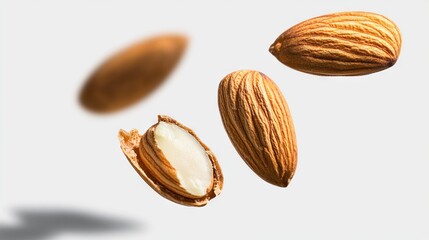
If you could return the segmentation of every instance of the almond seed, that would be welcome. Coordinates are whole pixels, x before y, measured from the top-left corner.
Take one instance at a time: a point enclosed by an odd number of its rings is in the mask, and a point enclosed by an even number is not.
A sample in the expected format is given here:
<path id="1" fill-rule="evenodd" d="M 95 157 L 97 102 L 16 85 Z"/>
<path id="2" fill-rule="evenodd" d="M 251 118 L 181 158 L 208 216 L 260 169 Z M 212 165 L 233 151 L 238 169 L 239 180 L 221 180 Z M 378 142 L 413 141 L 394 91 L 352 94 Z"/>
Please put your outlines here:
<path id="1" fill-rule="evenodd" d="M 220 82 L 218 92 L 218 99 L 219 109 L 225 129 L 233 145 L 242 158 L 247 164 L 259 177 L 272 184 L 282 187 L 286 187 L 289 183 L 294 175 L 297 163 L 297 147 L 294 127 L 291 115 L 285 99 L 276 84 L 264 74 L 256 71 L 243 70 L 234 72 L 228 75 Z"/>
<path id="2" fill-rule="evenodd" d="M 296 70 L 316 75 L 337 76 L 343 76 L 364 75 L 384 70 L 394 65 L 399 57 L 401 46 L 401 35 L 399 29 L 394 22 L 383 16 L 378 14 L 366 12 L 340 12 L 321 16 L 304 21 L 292 27 L 280 35 L 270 47 L 269 50 L 280 62 Z"/>

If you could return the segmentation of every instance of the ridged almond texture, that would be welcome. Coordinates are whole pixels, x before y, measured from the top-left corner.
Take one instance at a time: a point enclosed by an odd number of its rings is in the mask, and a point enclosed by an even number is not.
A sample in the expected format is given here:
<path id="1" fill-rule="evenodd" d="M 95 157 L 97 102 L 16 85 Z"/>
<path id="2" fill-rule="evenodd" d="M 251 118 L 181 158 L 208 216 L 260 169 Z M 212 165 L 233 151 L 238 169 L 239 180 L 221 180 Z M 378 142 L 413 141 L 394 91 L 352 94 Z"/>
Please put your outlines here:
<path id="1" fill-rule="evenodd" d="M 282 63 L 294 69 L 311 74 L 333 76 L 343 76 L 364 75 L 380 71 L 389 68 L 395 64 L 399 56 L 402 42 L 399 28 L 390 20 L 382 15 L 366 12 L 341 12 L 317 17 L 302 22 L 292 27 L 279 36 L 274 43 L 270 46 L 269 51 Z"/>
<path id="2" fill-rule="evenodd" d="M 133 104 L 146 97 L 164 82 L 180 60 L 187 45 L 187 39 L 184 35 L 171 34 L 169 35 L 162 35 L 146 39 L 124 49 L 108 59 L 93 72 L 86 81 L 80 93 L 79 99 L 82 106 L 91 111 L 99 113 L 106 113 L 121 110 Z"/>
<path id="3" fill-rule="evenodd" d="M 276 84 L 270 79 L 262 73 L 255 71 L 242 70 L 234 72 L 226 76 L 220 83 L 218 91 L 218 101 L 219 109 L 225 129 L 233 145 L 242 158 L 253 171 L 264 180 L 272 184 L 282 187 L 286 187 L 289 183 L 294 175 L 297 163 L 297 147 L 294 127 L 291 115 L 285 99 Z"/>
<path id="4" fill-rule="evenodd" d="M 169 200 L 182 205 L 200 207 L 206 205 L 208 201 L 220 194 L 223 186 L 223 177 L 221 169 L 214 154 L 210 150 L 195 134 L 192 130 L 181 124 L 175 120 L 167 116 L 160 115 L 158 118 L 158 123 L 149 128 L 143 135 L 140 135 L 136 129 L 134 129 L 128 132 L 121 129 L 118 136 L 121 148 L 127 158 L 133 167 L 146 183 L 162 196 Z M 182 186 L 177 176 L 176 169 L 170 163 L 161 149 L 156 142 L 154 134 L 156 128 L 162 122 L 175 125 L 181 128 L 191 135 L 203 148 L 210 162 L 212 171 L 212 180 L 206 192 L 203 196 L 196 196 L 190 193 Z M 188 167 L 192 170 L 192 166 Z"/>

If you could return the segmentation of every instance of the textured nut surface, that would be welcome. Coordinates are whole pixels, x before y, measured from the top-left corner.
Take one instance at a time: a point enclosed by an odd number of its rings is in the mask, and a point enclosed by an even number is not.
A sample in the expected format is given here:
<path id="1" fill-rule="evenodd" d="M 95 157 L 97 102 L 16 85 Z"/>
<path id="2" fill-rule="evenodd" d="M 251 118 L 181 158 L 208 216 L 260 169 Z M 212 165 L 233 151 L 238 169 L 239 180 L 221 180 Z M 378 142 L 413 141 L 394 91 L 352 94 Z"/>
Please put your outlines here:
<path id="1" fill-rule="evenodd" d="M 288 185 L 294 174 L 297 163 L 297 147 L 294 127 L 291 115 L 285 99 L 279 89 L 273 81 L 260 72 L 243 70 L 234 72 L 226 76 L 220 83 L 218 91 L 218 99 L 219 109 L 225 129 L 236 150 L 251 169 L 264 180 L 272 184 L 283 187 Z"/>
<path id="2" fill-rule="evenodd" d="M 321 16 L 304 21 L 292 27 L 280 35 L 270 47 L 269 50 L 280 62 L 296 70 L 312 74 L 320 75 L 343 76 L 364 75 L 380 71 L 388 68 L 394 65 L 399 57 L 401 45 L 401 35 L 397 26 L 390 20 L 382 15 L 366 12 L 340 12 Z"/>
<path id="3" fill-rule="evenodd" d="M 102 113 L 117 111 L 127 107 L 146 97 L 162 83 L 172 71 L 179 61 L 187 45 L 187 40 L 185 36 L 179 35 L 161 35 L 137 43 L 121 51 L 110 58 L 98 67 L 90 76 L 85 83 L 80 93 L 80 101 L 82 106 L 91 111 Z"/>
<path id="4" fill-rule="evenodd" d="M 128 132 L 121 129 L 118 136 L 121 148 L 130 163 L 147 184 L 162 196 L 174 202 L 187 206 L 202 206 L 207 205 L 208 201 L 220 194 L 223 186 L 223 177 L 221 169 L 215 156 L 205 144 L 197 137 L 193 131 L 170 117 L 160 115 L 158 118 L 158 123 L 149 128 L 142 136 L 134 129 Z M 172 124 L 185 131 L 200 145 L 210 165 L 210 182 L 203 194 L 196 194 L 189 190 L 183 185 L 183 181 L 179 175 L 179 169 L 177 169 L 171 164 L 171 160 L 166 158 L 167 154 L 161 148 L 159 143 L 156 138 L 156 129 L 161 124 Z M 194 177 L 199 174 L 191 171 L 199 169 L 192 165 L 192 161 L 186 161 L 181 164 L 189 168 L 187 171 L 192 173 L 187 177 Z M 190 147 L 178 146 L 189 152 Z M 184 179 L 192 181 L 196 179 Z M 190 158 L 194 157 L 191 153 Z M 173 140 L 172 144 L 175 144 Z"/>

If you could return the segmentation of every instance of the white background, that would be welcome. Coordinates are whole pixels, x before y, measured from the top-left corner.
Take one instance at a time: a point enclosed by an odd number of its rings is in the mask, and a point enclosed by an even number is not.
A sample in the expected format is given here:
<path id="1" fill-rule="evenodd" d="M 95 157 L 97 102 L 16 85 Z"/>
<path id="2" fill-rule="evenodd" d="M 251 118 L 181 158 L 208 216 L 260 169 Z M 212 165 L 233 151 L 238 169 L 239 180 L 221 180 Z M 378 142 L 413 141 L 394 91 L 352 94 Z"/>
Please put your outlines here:
<path id="1" fill-rule="evenodd" d="M 429 47 L 427 30 L 429 1 L 302 1 L 221 1 L 203 2 L 195 1 L 19 1 L 1 1 L 0 63 L 1 91 L 0 232 L 1 240 L 32 239 L 230 239 L 232 235 L 245 239 L 376 239 L 429 239 L 429 81 L 427 76 Z M 382 72 L 360 77 L 322 77 L 301 73 L 282 65 L 268 51 L 270 44 L 287 28 L 309 18 L 333 12 L 351 10 L 371 11 L 385 15 L 396 23 L 402 31 L 402 52 L 396 65 Z M 252 69 L 262 71 L 276 82 L 286 97 L 294 119 L 299 148 L 298 169 L 289 187 L 281 188 L 268 184 L 256 176 L 239 157 L 224 131 L 217 105 L 217 88 L 221 79 L 230 72 L 241 69 Z M 169 115 L 194 130 L 216 155 L 223 169 L 225 180 L 224 191 L 203 208 L 184 207 L 164 199 L 151 189 L 136 173 L 121 152 L 117 138 L 117 130 L 136 128 L 143 131 L 156 122 L 157 114 Z M 181 62 L 167 82 L 146 100 L 121 112 L 104 116 L 92 114 L 78 106 L 77 96 L 81 86 L 92 70 L 113 53 L 136 41 L 164 32 L 186 33 L 190 40 L 188 49 Z M 96 227 L 102 221 L 118 222 L 105 227 Z M 18 211 L 26 211 L 28 216 L 21 219 Z"/>

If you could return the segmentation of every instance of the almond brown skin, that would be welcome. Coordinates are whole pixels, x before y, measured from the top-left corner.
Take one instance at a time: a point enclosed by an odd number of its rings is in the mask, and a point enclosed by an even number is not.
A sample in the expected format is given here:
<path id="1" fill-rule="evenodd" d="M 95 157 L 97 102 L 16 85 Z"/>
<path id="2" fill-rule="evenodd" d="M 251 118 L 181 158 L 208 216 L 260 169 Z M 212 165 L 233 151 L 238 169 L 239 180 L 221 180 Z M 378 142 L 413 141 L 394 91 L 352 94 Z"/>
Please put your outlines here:
<path id="1" fill-rule="evenodd" d="M 297 164 L 297 146 L 293 121 L 286 101 L 281 92 L 275 83 L 265 75 L 256 71 L 243 70 L 234 72 L 228 75 L 220 82 L 218 92 L 218 101 L 219 109 L 225 129 L 233 145 L 242 158 L 247 164 L 259 177 L 272 184 L 282 187 L 286 187 L 289 183 L 294 175 Z"/>
<path id="2" fill-rule="evenodd" d="M 221 193 L 223 186 L 223 176 L 222 171 L 215 156 L 210 150 L 196 135 L 192 130 L 173 119 L 167 116 L 161 115 L 158 118 L 158 123 L 149 128 L 143 135 L 139 134 L 137 130 L 133 129 L 129 132 L 120 129 L 118 136 L 121 148 L 123 152 L 133 167 L 146 183 L 159 194 L 165 198 L 176 203 L 187 206 L 201 207 L 206 205 L 212 199 Z M 170 164 L 160 149 L 158 148 L 154 139 L 154 131 L 157 125 L 161 121 L 175 124 L 188 132 L 198 141 L 205 150 L 212 164 L 213 170 L 213 177 L 212 184 L 206 195 L 202 197 L 195 197 L 185 191 L 180 185 L 180 183 L 175 174 L 175 170 Z"/>
<path id="3" fill-rule="evenodd" d="M 364 75 L 384 70 L 394 65 L 399 57 L 402 41 L 400 31 L 394 22 L 383 16 L 378 14 L 366 12 L 340 12 L 321 16 L 304 21 L 292 27 L 280 35 L 270 47 L 269 50 L 280 62 L 296 70 L 316 75 L 335 76 L 347 76 Z"/>
<path id="4" fill-rule="evenodd" d="M 121 110 L 134 104 L 143 99 L 151 93 L 164 82 L 180 60 L 187 46 L 187 38 L 182 35 L 174 35 L 163 35 L 144 40 L 133 45 L 119 52 L 107 60 L 96 69 L 88 78 L 82 88 L 80 94 L 79 99 L 82 106 L 91 111 L 99 113 L 107 113 Z"/>

